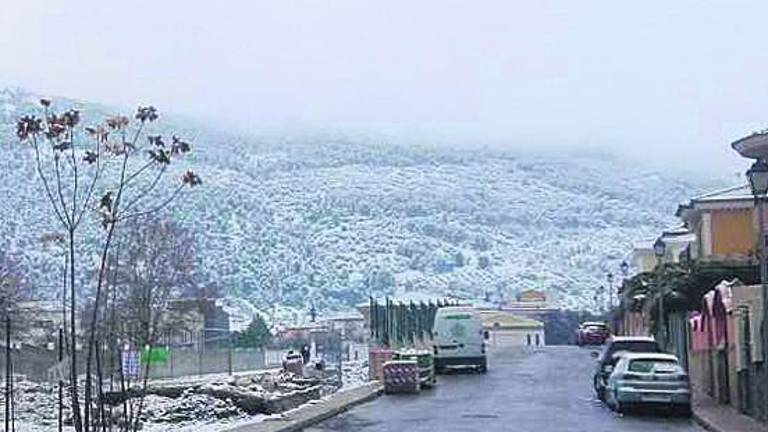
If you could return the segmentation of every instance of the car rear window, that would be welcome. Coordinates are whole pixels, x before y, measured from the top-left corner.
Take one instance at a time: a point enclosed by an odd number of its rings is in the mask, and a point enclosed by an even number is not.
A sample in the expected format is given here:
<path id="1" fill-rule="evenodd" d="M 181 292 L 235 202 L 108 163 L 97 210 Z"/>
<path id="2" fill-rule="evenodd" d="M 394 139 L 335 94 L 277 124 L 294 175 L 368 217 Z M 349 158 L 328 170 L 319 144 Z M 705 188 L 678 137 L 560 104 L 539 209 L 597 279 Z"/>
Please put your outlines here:
<path id="1" fill-rule="evenodd" d="M 658 346 L 656 342 L 647 341 L 637 342 L 617 342 L 611 345 L 611 351 L 614 353 L 619 351 L 640 352 L 659 352 Z"/>
<path id="2" fill-rule="evenodd" d="M 677 371 L 678 367 L 678 362 L 671 360 L 645 359 L 639 359 L 631 361 L 628 367 L 628 372 L 645 373 L 672 373 Z"/>

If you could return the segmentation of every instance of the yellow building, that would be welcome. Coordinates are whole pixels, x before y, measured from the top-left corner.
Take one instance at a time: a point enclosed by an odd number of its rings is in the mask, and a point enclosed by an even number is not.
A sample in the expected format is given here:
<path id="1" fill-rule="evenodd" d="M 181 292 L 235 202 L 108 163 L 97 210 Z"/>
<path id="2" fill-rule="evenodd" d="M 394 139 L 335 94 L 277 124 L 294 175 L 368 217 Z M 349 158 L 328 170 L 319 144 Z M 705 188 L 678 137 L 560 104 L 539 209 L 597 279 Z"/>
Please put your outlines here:
<path id="1" fill-rule="evenodd" d="M 684 222 L 687 228 L 697 236 L 691 247 L 691 258 L 707 261 L 741 261 L 748 260 L 755 256 L 758 224 L 752 195 L 749 186 L 745 185 L 708 194 L 693 198 L 689 203 L 679 206 L 677 214 Z"/>

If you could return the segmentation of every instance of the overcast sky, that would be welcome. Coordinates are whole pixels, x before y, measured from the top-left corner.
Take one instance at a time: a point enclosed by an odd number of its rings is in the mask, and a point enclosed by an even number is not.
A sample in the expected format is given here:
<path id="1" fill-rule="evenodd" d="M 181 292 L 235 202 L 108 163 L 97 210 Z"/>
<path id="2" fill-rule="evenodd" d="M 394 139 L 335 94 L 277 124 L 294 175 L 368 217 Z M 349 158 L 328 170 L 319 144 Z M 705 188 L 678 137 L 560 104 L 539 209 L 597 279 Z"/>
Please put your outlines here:
<path id="1" fill-rule="evenodd" d="M 512 147 L 523 145 L 606 147 L 651 161 L 668 160 L 681 165 L 698 165 L 702 169 L 739 170 L 747 164 L 734 155 L 728 143 L 768 124 L 768 3 L 657 1 L 474 1 L 385 0 L 381 1 L 136 0 L 126 1 L 4 0 L 0 6 L 0 85 L 16 85 L 38 92 L 130 106 L 150 102 L 165 110 L 236 123 L 255 129 L 287 124 L 428 133 L 469 144 L 486 141 Z"/>

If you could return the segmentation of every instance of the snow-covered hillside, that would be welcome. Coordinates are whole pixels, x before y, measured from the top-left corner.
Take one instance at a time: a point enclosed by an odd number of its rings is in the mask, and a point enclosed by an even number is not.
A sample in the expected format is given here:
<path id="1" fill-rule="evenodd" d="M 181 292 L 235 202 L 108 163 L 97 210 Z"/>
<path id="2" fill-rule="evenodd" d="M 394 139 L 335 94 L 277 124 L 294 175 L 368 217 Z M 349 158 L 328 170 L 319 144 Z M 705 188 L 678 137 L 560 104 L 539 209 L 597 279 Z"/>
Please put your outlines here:
<path id="1" fill-rule="evenodd" d="M 243 137 L 176 119 L 165 122 L 173 130 L 195 139 L 192 168 L 204 178 L 204 185 L 176 204 L 172 212 L 197 233 L 203 265 L 232 295 L 249 300 L 261 309 L 277 303 L 302 307 L 313 301 L 320 309 L 363 301 L 370 294 L 413 291 L 480 296 L 487 291 L 508 296 L 527 288 L 546 289 L 565 307 L 591 307 L 593 289 L 604 281 L 606 271 L 616 271 L 635 240 L 651 237 L 674 222 L 673 210 L 680 201 L 717 183 L 691 181 L 600 156 L 561 155 L 406 146 L 391 142 L 325 135 L 314 138 Z M 49 224 L 47 203 L 41 198 L 28 152 L 19 148 L 11 129 L 17 116 L 32 110 L 37 97 L 18 90 L 0 90 L 0 212 L 0 234 L 25 253 L 35 285 L 42 288 L 55 283 L 57 263 L 54 250 L 44 251 L 38 240 Z M 109 109 L 95 105 L 79 104 L 87 113 L 106 113 Z"/>

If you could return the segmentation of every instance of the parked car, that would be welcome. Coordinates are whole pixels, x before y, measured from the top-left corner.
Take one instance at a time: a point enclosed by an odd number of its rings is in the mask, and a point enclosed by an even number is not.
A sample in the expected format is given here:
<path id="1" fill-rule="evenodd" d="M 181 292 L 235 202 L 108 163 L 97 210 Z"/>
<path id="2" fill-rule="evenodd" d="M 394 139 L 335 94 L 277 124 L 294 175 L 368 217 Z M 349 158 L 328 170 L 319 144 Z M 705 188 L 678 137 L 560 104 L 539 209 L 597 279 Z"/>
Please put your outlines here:
<path id="1" fill-rule="evenodd" d="M 433 329 L 434 339 L 434 364 L 436 373 L 443 372 L 447 367 L 464 366 L 474 367 L 479 373 L 485 373 L 487 369 L 487 362 L 485 349 L 484 334 L 480 318 L 475 310 L 470 307 L 452 306 L 439 308 L 435 317 Z"/>
<path id="2" fill-rule="evenodd" d="M 691 412 L 691 394 L 688 376 L 675 355 L 656 353 L 623 353 L 608 379 L 606 390 L 606 403 L 618 412 L 624 412 L 633 407 L 652 405 L 669 408 L 683 415 L 690 416 Z"/>
<path id="3" fill-rule="evenodd" d="M 596 395 L 600 400 L 604 401 L 605 389 L 609 375 L 613 370 L 619 358 L 615 354 L 622 351 L 644 353 L 659 353 L 661 350 L 657 342 L 651 337 L 638 337 L 612 337 L 608 339 L 602 353 L 594 355 L 598 358 L 593 377 L 593 384 Z"/>
<path id="4" fill-rule="evenodd" d="M 576 344 L 580 346 L 589 345 L 603 345 L 611 334 L 608 326 L 605 322 L 583 322 L 576 331 Z"/>

